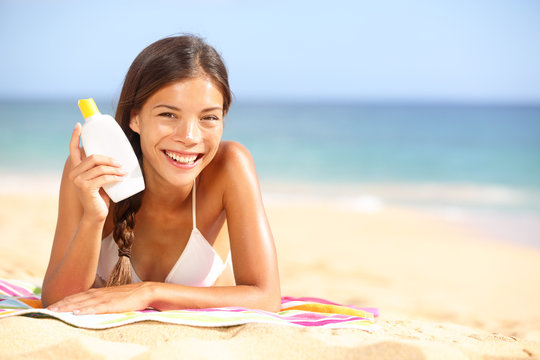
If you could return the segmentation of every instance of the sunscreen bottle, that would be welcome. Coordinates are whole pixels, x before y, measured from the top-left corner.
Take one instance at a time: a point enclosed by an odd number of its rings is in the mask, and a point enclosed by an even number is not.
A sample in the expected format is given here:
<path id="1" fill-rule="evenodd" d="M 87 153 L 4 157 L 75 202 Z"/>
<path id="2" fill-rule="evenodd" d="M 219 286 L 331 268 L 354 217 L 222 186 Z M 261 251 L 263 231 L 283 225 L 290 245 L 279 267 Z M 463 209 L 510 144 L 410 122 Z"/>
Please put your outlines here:
<path id="1" fill-rule="evenodd" d="M 82 145 L 87 156 L 97 154 L 110 157 L 117 161 L 127 173 L 120 182 L 113 183 L 104 185 L 103 188 L 113 202 L 118 202 L 127 198 L 145 189 L 144 181 L 138 160 L 128 139 L 122 129 L 112 116 L 100 113 L 93 99 L 93 98 L 78 100 L 78 105 L 85 120 L 81 134 Z"/>

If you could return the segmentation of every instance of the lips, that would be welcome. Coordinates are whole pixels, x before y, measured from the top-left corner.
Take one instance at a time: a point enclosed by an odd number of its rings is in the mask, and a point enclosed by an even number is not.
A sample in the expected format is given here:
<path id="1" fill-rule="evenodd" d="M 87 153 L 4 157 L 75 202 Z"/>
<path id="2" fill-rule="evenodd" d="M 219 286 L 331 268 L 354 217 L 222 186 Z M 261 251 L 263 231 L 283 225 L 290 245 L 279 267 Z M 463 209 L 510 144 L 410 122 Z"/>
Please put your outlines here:
<path id="1" fill-rule="evenodd" d="M 190 153 L 176 152 L 169 150 L 164 150 L 163 153 L 176 165 L 182 167 L 191 167 L 195 165 L 198 160 L 202 157 L 202 153 Z"/>

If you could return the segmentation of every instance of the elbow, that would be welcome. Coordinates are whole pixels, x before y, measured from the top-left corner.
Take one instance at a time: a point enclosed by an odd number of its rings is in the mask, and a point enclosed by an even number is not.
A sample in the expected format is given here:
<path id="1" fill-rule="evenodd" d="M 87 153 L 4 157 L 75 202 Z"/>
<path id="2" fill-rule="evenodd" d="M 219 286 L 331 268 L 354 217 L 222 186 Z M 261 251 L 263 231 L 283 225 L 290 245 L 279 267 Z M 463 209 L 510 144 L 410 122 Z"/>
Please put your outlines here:
<path id="1" fill-rule="evenodd" d="M 239 306 L 250 309 L 255 309 L 270 312 L 279 312 L 281 309 L 281 296 L 279 287 L 267 286 L 253 284 L 251 285 L 244 284 L 240 285 L 236 284 L 236 289 L 238 291 L 234 298 L 230 298 L 232 302 L 224 306 Z"/>
<path id="2" fill-rule="evenodd" d="M 263 294 L 260 305 L 260 309 L 265 311 L 272 312 L 279 312 L 281 309 L 281 299 L 280 288 L 276 289 L 273 289 L 261 292 Z"/>
<path id="3" fill-rule="evenodd" d="M 70 283 L 68 287 L 64 284 L 60 284 L 52 279 L 45 278 L 42 287 L 41 299 L 41 303 L 44 308 L 49 306 L 63 299 L 68 296 L 76 294 L 90 289 L 93 286 L 82 286 L 79 284 Z"/>
<path id="4" fill-rule="evenodd" d="M 254 308 L 270 312 L 277 312 L 281 311 L 281 289 L 280 284 L 279 277 L 272 279 L 264 279 L 267 281 L 262 281 L 259 283 L 252 284 L 251 287 L 254 292 L 252 292 L 254 297 L 252 299 Z"/>
<path id="5" fill-rule="evenodd" d="M 270 302 L 267 306 L 265 310 L 269 312 L 273 312 L 276 313 L 280 311 L 281 309 L 281 300 L 282 299 L 278 298 L 277 301 Z"/>
<path id="6" fill-rule="evenodd" d="M 43 308 L 45 308 L 52 304 L 49 288 L 47 281 L 47 276 L 45 276 L 45 278 L 42 284 L 41 291 L 41 303 Z"/>
<path id="7" fill-rule="evenodd" d="M 42 296 L 41 299 L 41 304 L 42 308 L 47 308 L 50 304 L 51 306 L 51 303 L 46 297 Z"/>
<path id="8" fill-rule="evenodd" d="M 46 278 L 42 286 L 41 301 L 42 307 L 45 308 L 61 300 L 62 300 L 62 298 L 58 293 L 50 284 L 49 285 Z"/>
<path id="9" fill-rule="evenodd" d="M 57 299 L 57 300 L 45 298 L 42 297 L 41 302 L 42 307 L 45 308 L 46 308 L 55 303 L 63 299 Z"/>
<path id="10" fill-rule="evenodd" d="M 48 289 L 44 284 L 42 288 L 41 301 L 42 307 L 45 308 L 49 306 L 59 300 L 61 299 L 55 300 L 51 295 L 49 290 L 48 292 Z"/>

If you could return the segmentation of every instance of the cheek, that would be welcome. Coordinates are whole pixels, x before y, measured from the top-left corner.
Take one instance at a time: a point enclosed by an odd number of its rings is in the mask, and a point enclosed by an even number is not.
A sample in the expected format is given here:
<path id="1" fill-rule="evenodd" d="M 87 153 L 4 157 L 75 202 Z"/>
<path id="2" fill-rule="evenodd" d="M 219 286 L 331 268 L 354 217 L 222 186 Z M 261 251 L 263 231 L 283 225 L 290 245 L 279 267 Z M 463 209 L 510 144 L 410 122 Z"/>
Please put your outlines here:
<path id="1" fill-rule="evenodd" d="M 223 129 L 222 127 L 218 127 L 214 129 L 213 128 L 209 135 L 210 142 L 215 146 L 219 144 L 222 138 L 223 133 Z"/>
<path id="2" fill-rule="evenodd" d="M 170 135 L 170 130 L 163 126 L 155 126 L 151 128 L 146 128 L 140 133 L 141 145 L 143 147 L 152 147 L 159 143 L 161 140 Z"/>
<path id="3" fill-rule="evenodd" d="M 206 129 L 205 134 L 205 147 L 207 148 L 208 154 L 211 155 L 212 160 L 214 156 L 217 152 L 222 139 L 223 132 L 223 128 L 222 127 L 220 128 Z"/>
<path id="4" fill-rule="evenodd" d="M 153 135 L 153 134 L 146 132 L 141 132 L 140 137 L 140 141 L 142 153 L 143 157 L 147 158 L 153 154 L 153 150 L 155 147 L 156 141 Z"/>
<path id="5" fill-rule="evenodd" d="M 148 140 L 146 136 L 142 134 L 140 136 L 140 143 L 143 157 L 147 157 L 148 155 Z"/>

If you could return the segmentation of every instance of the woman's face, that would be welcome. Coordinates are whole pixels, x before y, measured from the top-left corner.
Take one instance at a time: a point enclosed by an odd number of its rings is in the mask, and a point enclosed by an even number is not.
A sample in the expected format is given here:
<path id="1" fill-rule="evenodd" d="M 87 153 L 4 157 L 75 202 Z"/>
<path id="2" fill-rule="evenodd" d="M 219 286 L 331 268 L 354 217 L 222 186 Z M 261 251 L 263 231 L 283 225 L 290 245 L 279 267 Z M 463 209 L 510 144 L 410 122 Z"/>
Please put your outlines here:
<path id="1" fill-rule="evenodd" d="M 140 135 L 141 146 L 143 155 L 143 167 L 147 183 L 157 180 L 157 185 L 163 180 L 173 185 L 180 186 L 191 183 L 210 162 L 217 152 L 223 132 L 223 96 L 216 86 L 207 78 L 193 78 L 170 84 L 155 92 L 144 104 L 139 112 L 132 114 L 130 128 Z"/>

